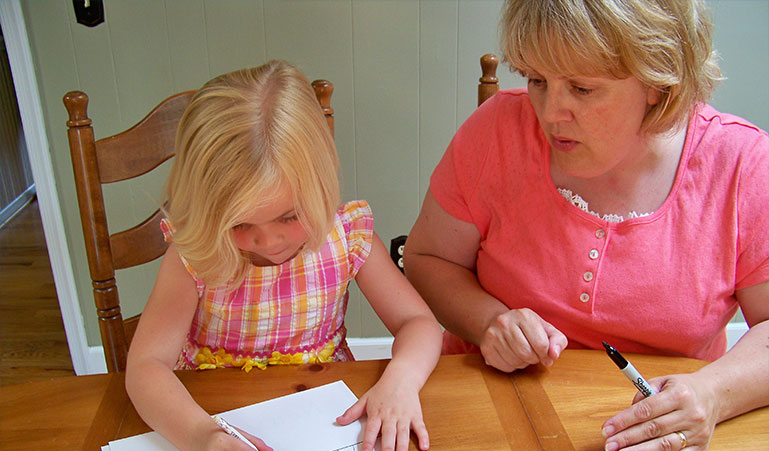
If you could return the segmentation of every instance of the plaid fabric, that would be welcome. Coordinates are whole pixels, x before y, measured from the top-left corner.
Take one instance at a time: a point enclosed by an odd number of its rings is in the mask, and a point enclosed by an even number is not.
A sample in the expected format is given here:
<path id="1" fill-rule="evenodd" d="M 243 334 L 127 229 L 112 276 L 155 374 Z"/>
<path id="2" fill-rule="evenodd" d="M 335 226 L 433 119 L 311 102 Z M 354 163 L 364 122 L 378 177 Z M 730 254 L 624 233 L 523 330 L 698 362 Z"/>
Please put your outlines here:
<path id="1" fill-rule="evenodd" d="M 214 352 L 222 349 L 236 358 L 267 359 L 276 351 L 282 354 L 307 354 L 309 360 L 334 344 L 333 360 L 352 360 L 352 355 L 346 345 L 344 321 L 348 297 L 347 287 L 369 255 L 373 233 L 373 216 L 366 201 L 351 201 L 341 206 L 336 213 L 334 226 L 324 243 L 317 252 L 304 251 L 291 260 L 280 265 L 263 267 L 252 266 L 243 284 L 235 290 L 227 291 L 225 287 L 208 287 L 195 277 L 194 269 L 184 260 L 185 265 L 198 284 L 199 302 L 182 354 L 177 364 L 177 368 L 196 368 L 195 357 L 205 347 Z M 161 225 L 167 241 L 172 239 L 173 227 L 165 219 Z"/>

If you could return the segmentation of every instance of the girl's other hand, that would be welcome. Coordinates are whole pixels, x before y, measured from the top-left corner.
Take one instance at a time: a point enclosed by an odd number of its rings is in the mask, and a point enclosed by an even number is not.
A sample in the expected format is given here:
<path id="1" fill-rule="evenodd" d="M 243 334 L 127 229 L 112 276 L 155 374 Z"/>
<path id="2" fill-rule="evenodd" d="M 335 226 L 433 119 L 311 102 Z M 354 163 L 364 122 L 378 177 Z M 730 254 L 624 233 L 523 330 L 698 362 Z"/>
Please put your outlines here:
<path id="1" fill-rule="evenodd" d="M 567 345 L 568 341 L 565 335 L 533 311 L 527 308 L 506 311 L 495 317 L 486 329 L 481 339 L 480 348 L 486 364 L 505 372 L 509 372 L 539 363 L 549 367 L 559 357 L 561 352 Z"/>
<path id="2" fill-rule="evenodd" d="M 419 398 L 419 390 L 402 379 L 388 378 L 386 373 L 373 387 L 341 416 L 336 419 L 337 423 L 344 426 L 360 418 L 363 414 L 367 415 L 366 423 L 361 451 L 372 451 L 378 435 L 381 430 L 381 451 L 406 451 L 409 447 L 411 429 L 417 435 L 419 450 L 425 450 L 429 448 L 429 437 L 423 420 L 421 406 Z"/>
<path id="3" fill-rule="evenodd" d="M 646 399 L 641 393 L 636 393 L 632 406 L 614 416 L 605 422 L 602 428 L 602 434 L 606 437 L 605 450 L 612 451 L 620 449 L 647 450 L 667 449 L 678 450 L 685 446 L 686 450 L 706 450 L 712 437 L 717 419 L 718 401 L 706 382 L 697 378 L 696 373 L 665 376 L 648 380 L 658 393 Z M 680 433 L 685 437 L 685 444 Z"/>

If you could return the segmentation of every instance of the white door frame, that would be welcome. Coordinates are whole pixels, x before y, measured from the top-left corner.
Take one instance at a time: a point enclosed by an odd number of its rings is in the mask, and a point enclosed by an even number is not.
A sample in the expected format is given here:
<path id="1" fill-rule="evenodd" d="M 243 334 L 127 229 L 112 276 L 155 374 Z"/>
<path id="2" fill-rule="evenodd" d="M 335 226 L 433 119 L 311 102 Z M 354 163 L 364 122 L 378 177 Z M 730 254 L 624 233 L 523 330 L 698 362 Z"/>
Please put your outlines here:
<path id="1" fill-rule="evenodd" d="M 90 351 L 87 342 L 82 314 L 78 298 L 59 200 L 57 194 L 45 124 L 28 37 L 20 0 L 0 0 L 0 22 L 5 40 L 32 172 L 37 194 L 41 218 L 57 294 L 72 362 L 76 375 L 89 374 L 100 371 L 99 367 L 94 368 L 94 358 L 89 358 Z"/>

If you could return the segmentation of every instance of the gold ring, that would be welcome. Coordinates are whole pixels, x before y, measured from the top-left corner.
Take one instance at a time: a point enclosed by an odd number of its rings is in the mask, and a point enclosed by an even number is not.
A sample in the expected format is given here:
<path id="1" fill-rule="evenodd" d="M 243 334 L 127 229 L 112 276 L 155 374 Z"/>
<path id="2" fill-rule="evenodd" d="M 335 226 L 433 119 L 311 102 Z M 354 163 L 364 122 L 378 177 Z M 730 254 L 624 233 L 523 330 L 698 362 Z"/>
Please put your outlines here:
<path id="1" fill-rule="evenodd" d="M 676 431 L 675 433 L 677 434 L 680 439 L 681 443 L 681 449 L 683 449 L 687 446 L 688 442 L 686 437 L 682 431 Z"/>

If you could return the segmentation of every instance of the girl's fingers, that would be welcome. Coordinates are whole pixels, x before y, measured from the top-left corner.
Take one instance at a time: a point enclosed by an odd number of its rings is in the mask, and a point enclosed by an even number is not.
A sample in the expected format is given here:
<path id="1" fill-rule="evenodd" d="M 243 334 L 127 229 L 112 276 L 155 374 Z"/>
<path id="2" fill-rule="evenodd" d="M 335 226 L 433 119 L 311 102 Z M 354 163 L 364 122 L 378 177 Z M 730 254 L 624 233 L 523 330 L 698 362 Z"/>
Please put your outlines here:
<path id="1" fill-rule="evenodd" d="M 336 421 L 338 424 L 343 426 L 351 423 L 356 420 L 360 418 L 365 411 L 366 404 L 365 397 L 363 397 L 345 411 L 343 415 L 337 417 Z"/>
<path id="2" fill-rule="evenodd" d="M 381 419 L 374 417 L 369 417 L 366 422 L 366 426 L 364 431 L 363 442 L 361 447 L 361 451 L 373 451 L 376 440 L 382 425 Z"/>
<path id="3" fill-rule="evenodd" d="M 410 440 L 410 427 L 408 422 L 399 422 L 397 426 L 397 434 L 396 445 L 395 449 L 398 451 L 407 451 L 409 446 Z"/>
<path id="4" fill-rule="evenodd" d="M 429 440 L 429 436 L 424 422 L 421 419 L 412 423 L 412 429 L 417 437 L 419 449 L 422 450 L 428 450 L 430 445 Z"/>
<path id="5" fill-rule="evenodd" d="M 396 422 L 392 420 L 388 420 L 381 423 L 381 444 L 382 450 L 394 450 L 395 448 L 397 433 Z"/>

